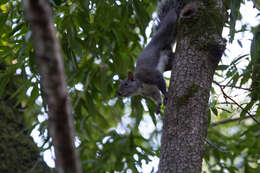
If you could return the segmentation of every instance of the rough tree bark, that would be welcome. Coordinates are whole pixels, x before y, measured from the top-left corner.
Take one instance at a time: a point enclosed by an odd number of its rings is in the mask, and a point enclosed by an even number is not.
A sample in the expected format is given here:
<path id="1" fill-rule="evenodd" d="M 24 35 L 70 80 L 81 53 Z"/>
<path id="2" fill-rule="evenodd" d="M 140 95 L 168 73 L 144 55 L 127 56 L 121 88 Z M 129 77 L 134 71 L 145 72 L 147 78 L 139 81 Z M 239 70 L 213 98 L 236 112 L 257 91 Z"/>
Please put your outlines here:
<path id="1" fill-rule="evenodd" d="M 200 173 L 201 169 L 205 139 L 207 134 L 208 122 L 208 103 L 209 95 L 214 73 L 225 47 L 225 41 L 221 36 L 222 31 L 225 19 L 225 15 L 222 0 L 200 0 L 188 5 L 185 14 L 181 10 L 178 29 L 178 36 L 176 52 L 173 62 L 171 78 L 168 96 L 169 99 L 166 106 L 164 119 L 160 161 L 159 166 L 159 173 Z"/>
<path id="2" fill-rule="evenodd" d="M 41 79 L 42 89 L 46 95 L 46 100 L 48 107 L 49 129 L 53 142 L 56 158 L 55 163 L 57 173 L 77 173 L 81 172 L 74 142 L 74 130 L 72 120 L 72 113 L 66 88 L 65 75 L 62 58 L 58 42 L 55 36 L 55 32 L 54 25 L 51 19 L 51 11 L 47 0 L 25 0 L 24 3 L 26 17 L 31 25 L 35 51 L 37 58 L 39 71 Z"/>
<path id="3" fill-rule="evenodd" d="M 25 122 L 24 115 L 24 111 L 20 103 L 17 106 L 18 98 L 16 97 L 10 97 L 15 93 L 25 80 L 22 76 L 15 74 L 13 75 L 9 75 L 9 81 L 4 92 L 0 95 L 0 130 L 1 128 L 0 137 L 0 161 L 1 159 L 0 168 L 0 172 L 3 173 L 8 172 L 12 173 L 17 172 L 26 172 L 43 173 L 47 173 L 51 172 L 49 168 L 45 163 L 40 155 L 40 150 L 36 145 L 31 137 Z M 6 69 L 5 65 L 1 63 L 0 66 L 0 72 L 5 71 Z"/>

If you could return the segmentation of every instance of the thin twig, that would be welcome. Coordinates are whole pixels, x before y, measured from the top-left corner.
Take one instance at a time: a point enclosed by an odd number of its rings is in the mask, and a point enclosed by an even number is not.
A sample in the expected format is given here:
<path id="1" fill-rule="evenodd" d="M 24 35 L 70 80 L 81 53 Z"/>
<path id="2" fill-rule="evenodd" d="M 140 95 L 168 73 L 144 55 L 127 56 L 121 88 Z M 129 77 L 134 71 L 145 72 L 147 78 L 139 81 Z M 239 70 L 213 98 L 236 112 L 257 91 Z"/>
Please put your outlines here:
<path id="1" fill-rule="evenodd" d="M 210 124 L 210 127 L 212 127 L 223 124 L 236 121 L 241 120 L 239 121 L 244 120 L 252 117 L 250 116 L 246 116 L 244 117 L 240 117 L 227 119 L 214 122 Z M 255 116 L 257 115 L 253 115 L 251 116 Z"/>
<path id="2" fill-rule="evenodd" d="M 239 87 L 239 86 L 228 85 L 224 85 L 218 84 L 220 86 L 224 88 L 227 87 L 233 88 L 240 89 L 248 91 L 252 91 L 252 89 L 248 88 Z M 214 83 L 218 83 L 216 82 L 214 81 Z"/>
<path id="3" fill-rule="evenodd" d="M 254 7 L 253 5 L 253 7 L 260 11 L 260 7 L 256 4 L 256 0 L 253 0 Z"/>
<path id="4" fill-rule="evenodd" d="M 236 101 L 226 94 L 221 85 L 215 81 L 213 81 L 215 84 L 219 86 L 224 96 L 224 98 L 227 98 L 237 105 L 241 110 L 245 112 L 259 125 L 260 125 L 260 123 L 251 113 L 246 110 L 238 103 Z"/>
<path id="5" fill-rule="evenodd" d="M 218 151 L 227 153 L 228 152 L 233 152 L 231 151 L 225 150 L 219 147 L 208 139 L 207 137 L 205 140 L 207 144 L 218 150 Z"/>
<path id="6" fill-rule="evenodd" d="M 236 103 L 231 102 L 218 102 L 218 104 L 226 104 L 229 105 L 227 104 L 232 105 Z"/>

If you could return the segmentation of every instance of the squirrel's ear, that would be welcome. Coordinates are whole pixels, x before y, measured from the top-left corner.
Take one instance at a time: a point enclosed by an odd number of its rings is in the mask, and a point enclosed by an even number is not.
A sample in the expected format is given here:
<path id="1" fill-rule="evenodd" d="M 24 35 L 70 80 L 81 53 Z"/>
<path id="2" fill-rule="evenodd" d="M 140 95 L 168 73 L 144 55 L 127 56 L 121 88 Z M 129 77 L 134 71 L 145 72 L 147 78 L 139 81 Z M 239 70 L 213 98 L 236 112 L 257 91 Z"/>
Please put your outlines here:
<path id="1" fill-rule="evenodd" d="M 134 80 L 134 76 L 132 72 L 128 72 L 128 79 L 130 80 Z"/>

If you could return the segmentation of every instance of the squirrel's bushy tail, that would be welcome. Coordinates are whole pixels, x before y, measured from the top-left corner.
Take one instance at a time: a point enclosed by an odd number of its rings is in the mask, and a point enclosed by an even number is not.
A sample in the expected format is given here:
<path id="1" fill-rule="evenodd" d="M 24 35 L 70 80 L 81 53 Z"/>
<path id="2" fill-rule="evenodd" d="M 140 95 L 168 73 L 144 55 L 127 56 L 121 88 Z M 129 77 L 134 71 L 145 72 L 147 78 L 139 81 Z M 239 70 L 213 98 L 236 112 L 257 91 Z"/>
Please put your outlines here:
<path id="1" fill-rule="evenodd" d="M 158 20 L 161 21 L 162 21 L 169 11 L 174 8 L 178 16 L 183 6 L 183 0 L 161 0 L 158 5 L 157 13 L 158 15 Z"/>
<path id="2" fill-rule="evenodd" d="M 174 9 L 176 13 L 177 17 L 177 19 L 183 6 L 183 0 L 161 0 L 158 5 L 157 14 L 156 23 L 154 29 L 155 27 L 155 34 L 161 29 L 162 25 L 162 20 L 163 22 L 166 16 L 169 12 L 170 10 Z M 164 49 L 170 50 L 172 49 L 172 45 L 174 44 L 176 40 L 177 28 L 175 27 L 172 35 L 168 35 L 167 37 L 171 37 L 171 40 L 169 44 L 168 42 Z"/>

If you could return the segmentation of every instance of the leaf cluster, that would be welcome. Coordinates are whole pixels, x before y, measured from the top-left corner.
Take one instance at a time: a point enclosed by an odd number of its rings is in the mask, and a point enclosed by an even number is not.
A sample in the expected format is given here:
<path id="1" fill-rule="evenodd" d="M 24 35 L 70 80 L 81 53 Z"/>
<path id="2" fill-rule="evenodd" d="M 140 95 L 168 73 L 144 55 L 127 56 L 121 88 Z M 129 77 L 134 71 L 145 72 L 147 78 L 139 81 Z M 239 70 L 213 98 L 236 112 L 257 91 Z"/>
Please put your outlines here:
<path id="1" fill-rule="evenodd" d="M 142 119 L 143 107 L 139 107 L 132 112 L 132 121 L 137 124 L 132 126 L 132 132 L 121 134 L 115 129 L 125 113 L 123 100 L 116 96 L 116 87 L 119 83 L 119 78 L 124 78 L 129 70 L 134 69 L 134 62 L 147 40 L 145 30 L 151 19 L 151 15 L 156 6 L 156 2 L 147 0 L 109 0 L 87 1 L 83 0 L 73 1 L 51 0 L 53 20 L 56 28 L 61 50 L 63 55 L 69 94 L 73 109 L 74 123 L 79 144 L 78 148 L 84 172 L 112 172 L 130 169 L 136 173 L 138 164 L 141 168 L 142 160 L 149 161 L 149 155 L 156 155 L 148 144 L 147 139 L 143 138 L 136 129 Z M 47 131 L 47 119 L 41 121 L 38 116 L 46 115 L 47 109 L 44 99 L 44 94 L 41 90 L 40 78 L 37 68 L 37 63 L 32 44 L 30 27 L 24 18 L 22 2 L 5 0 L 0 2 L 0 66 L 0 99 L 16 99 L 14 105 L 22 105 L 29 131 L 37 127 L 43 140 L 42 150 L 49 149 L 51 141 Z M 18 86 L 15 91 L 10 88 L 10 79 Z M 8 98 L 4 97 L 4 92 L 10 92 Z M 17 76 L 17 80 L 13 81 L 13 76 Z M 141 105 L 141 98 L 136 101 Z"/>

